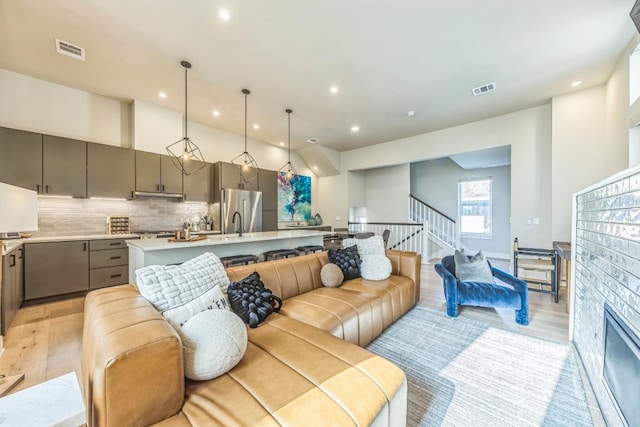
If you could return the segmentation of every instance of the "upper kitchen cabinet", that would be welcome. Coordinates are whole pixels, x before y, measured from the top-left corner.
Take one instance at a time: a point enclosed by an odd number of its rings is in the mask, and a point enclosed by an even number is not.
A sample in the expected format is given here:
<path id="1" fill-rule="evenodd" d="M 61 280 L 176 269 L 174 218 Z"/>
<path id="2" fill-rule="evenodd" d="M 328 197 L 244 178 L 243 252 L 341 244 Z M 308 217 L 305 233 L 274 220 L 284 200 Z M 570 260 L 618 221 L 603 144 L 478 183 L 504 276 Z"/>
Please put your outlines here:
<path id="1" fill-rule="evenodd" d="M 220 162 L 214 163 L 214 189 L 218 192 L 222 189 L 240 189 L 256 191 L 258 190 L 258 185 L 259 177 L 248 182 L 244 182 L 236 166 L 230 163 Z"/>
<path id="2" fill-rule="evenodd" d="M 42 135 L 35 133 L 5 128 L 0 128 L 0 181 L 5 183 L 40 192 L 42 189 Z"/>
<path id="3" fill-rule="evenodd" d="M 212 164 L 205 164 L 203 168 L 190 175 L 185 175 L 183 179 L 184 189 L 184 201 L 191 202 L 210 202 L 212 197 L 211 190 L 211 183 L 212 179 L 211 177 L 213 166 Z M 200 165 L 203 163 L 201 162 L 189 160 Z"/>
<path id="4" fill-rule="evenodd" d="M 43 189 L 40 194 L 69 196 L 80 198 L 85 198 L 87 194 L 86 157 L 87 142 L 65 138 L 45 135 L 44 134 L 42 148 L 42 181 Z"/>
<path id="5" fill-rule="evenodd" d="M 175 167 L 170 157 L 165 155 L 140 151 L 135 151 L 135 166 L 136 170 L 135 177 L 135 184 L 136 192 L 162 193 L 171 194 L 177 194 L 181 195 L 183 191 L 183 178 L 181 170 Z"/>
<path id="6" fill-rule="evenodd" d="M 262 206 L 263 210 L 276 211 L 277 209 L 277 176 L 278 172 L 264 169 L 260 169 L 259 182 L 258 190 L 262 192 Z"/>
<path id="7" fill-rule="evenodd" d="M 102 197 L 128 199 L 131 198 L 136 185 L 135 176 L 135 151 L 131 149 L 109 145 L 89 143 L 87 146 L 87 192 L 88 197 Z"/>

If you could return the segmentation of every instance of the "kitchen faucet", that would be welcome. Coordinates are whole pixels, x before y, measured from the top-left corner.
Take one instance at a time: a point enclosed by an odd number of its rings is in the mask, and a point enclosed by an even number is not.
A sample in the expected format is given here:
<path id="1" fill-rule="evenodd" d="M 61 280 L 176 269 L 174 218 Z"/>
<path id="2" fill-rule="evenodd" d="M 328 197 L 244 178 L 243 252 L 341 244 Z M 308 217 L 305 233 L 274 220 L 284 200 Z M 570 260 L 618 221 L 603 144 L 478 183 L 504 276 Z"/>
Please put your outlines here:
<path id="1" fill-rule="evenodd" d="M 239 229 L 238 231 L 239 237 L 242 237 L 243 227 L 243 223 L 241 214 L 237 211 L 235 211 L 232 217 L 232 223 L 235 224 L 235 222 L 236 214 L 239 218 Z"/>

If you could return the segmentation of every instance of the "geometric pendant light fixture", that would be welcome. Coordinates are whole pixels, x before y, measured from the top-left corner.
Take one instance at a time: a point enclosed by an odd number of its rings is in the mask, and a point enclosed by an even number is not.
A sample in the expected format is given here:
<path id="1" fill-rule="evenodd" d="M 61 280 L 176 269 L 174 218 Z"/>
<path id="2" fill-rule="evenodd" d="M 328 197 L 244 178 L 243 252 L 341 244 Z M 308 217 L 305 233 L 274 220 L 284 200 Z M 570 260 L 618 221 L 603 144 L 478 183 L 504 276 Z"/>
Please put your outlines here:
<path id="1" fill-rule="evenodd" d="M 180 61 L 185 70 L 185 101 L 184 114 L 183 137 L 174 143 L 166 147 L 167 152 L 171 157 L 173 164 L 185 175 L 190 175 L 196 172 L 206 166 L 205 161 L 200 150 L 195 143 L 188 138 L 187 129 L 188 124 L 187 109 L 187 73 L 191 66 L 190 62 L 184 61 Z"/>
<path id="2" fill-rule="evenodd" d="M 231 162 L 236 168 L 243 182 L 247 183 L 257 178 L 259 171 L 257 162 L 249 153 L 247 149 L 247 98 L 250 93 L 249 89 L 242 89 L 245 98 L 244 101 L 244 152 L 231 160 Z"/>
<path id="3" fill-rule="evenodd" d="M 290 118 L 292 111 L 290 108 L 285 110 L 288 116 L 288 162 L 283 165 L 279 170 L 280 174 L 284 174 L 289 180 L 297 176 L 297 171 L 293 166 L 291 162 L 291 155 L 290 157 L 291 152 L 290 131 Z"/>

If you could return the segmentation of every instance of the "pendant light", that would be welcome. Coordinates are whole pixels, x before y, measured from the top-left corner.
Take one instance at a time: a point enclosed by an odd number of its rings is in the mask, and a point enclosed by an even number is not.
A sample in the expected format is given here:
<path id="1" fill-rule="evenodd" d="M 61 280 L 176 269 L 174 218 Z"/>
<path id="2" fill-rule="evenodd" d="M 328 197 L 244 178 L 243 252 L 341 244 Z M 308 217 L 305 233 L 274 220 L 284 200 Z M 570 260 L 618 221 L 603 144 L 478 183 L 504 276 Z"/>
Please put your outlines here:
<path id="1" fill-rule="evenodd" d="M 249 153 L 247 149 L 247 97 L 251 92 L 247 89 L 242 89 L 245 98 L 244 102 L 245 110 L 244 137 L 244 152 L 231 160 L 231 163 L 236 166 L 241 178 L 244 183 L 250 182 L 258 177 L 258 166 L 256 161 Z"/>
<path id="2" fill-rule="evenodd" d="M 285 175 L 288 179 L 292 179 L 297 175 L 297 171 L 293 166 L 291 162 L 291 153 L 290 130 L 290 116 L 293 110 L 289 109 L 284 110 L 288 116 L 288 162 L 283 165 L 279 170 L 280 173 Z"/>
<path id="3" fill-rule="evenodd" d="M 166 147 L 167 152 L 171 157 L 173 164 L 185 175 L 190 175 L 203 168 L 206 164 L 201 152 L 197 145 L 188 138 L 187 133 L 188 122 L 187 113 L 187 73 L 191 66 L 190 62 L 184 61 L 180 61 L 185 70 L 185 94 L 184 123 L 183 128 L 184 134 L 183 138 Z"/>

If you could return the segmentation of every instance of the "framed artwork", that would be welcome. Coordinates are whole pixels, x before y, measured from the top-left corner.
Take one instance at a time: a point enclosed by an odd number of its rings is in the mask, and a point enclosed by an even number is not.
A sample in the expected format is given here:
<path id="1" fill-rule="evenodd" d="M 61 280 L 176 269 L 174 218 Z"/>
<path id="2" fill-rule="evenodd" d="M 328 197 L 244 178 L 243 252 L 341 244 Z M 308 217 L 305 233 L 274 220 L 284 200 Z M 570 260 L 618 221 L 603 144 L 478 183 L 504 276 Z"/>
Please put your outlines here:
<path id="1" fill-rule="evenodd" d="M 278 175 L 278 221 L 283 222 L 308 221 L 311 217 L 311 176 L 296 175 L 291 178 L 286 177 L 286 173 L 280 172 Z"/>

